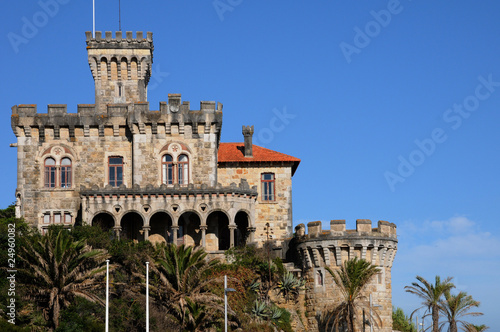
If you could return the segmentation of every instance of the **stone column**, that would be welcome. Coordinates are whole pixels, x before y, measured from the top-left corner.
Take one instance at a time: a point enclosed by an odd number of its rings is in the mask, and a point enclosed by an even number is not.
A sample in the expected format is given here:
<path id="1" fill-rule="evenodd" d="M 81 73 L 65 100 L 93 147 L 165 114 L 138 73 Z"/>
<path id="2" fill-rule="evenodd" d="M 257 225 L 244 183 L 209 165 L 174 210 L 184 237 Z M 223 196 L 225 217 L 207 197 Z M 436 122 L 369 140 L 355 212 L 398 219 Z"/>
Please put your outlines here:
<path id="1" fill-rule="evenodd" d="M 121 226 L 114 226 L 113 229 L 115 232 L 116 236 L 119 241 L 120 238 L 120 234 L 122 229 Z"/>
<path id="2" fill-rule="evenodd" d="M 142 227 L 144 234 L 143 232 L 144 236 L 144 240 L 147 241 L 149 236 L 150 226 L 143 226 L 143 229 Z"/>
<path id="3" fill-rule="evenodd" d="M 254 241 L 254 236 L 256 231 L 256 227 L 247 227 L 248 235 L 248 243 L 253 243 Z"/>
<path id="4" fill-rule="evenodd" d="M 175 225 L 171 227 L 173 234 L 173 242 L 176 246 L 177 244 L 177 238 L 179 226 L 177 225 Z"/>
<path id="5" fill-rule="evenodd" d="M 238 227 L 235 225 L 230 225 L 228 226 L 230 233 L 230 247 L 234 247 L 234 230 Z"/>
<path id="6" fill-rule="evenodd" d="M 201 225 L 200 227 L 202 234 L 202 246 L 205 250 L 206 248 L 206 235 L 207 225 Z"/>

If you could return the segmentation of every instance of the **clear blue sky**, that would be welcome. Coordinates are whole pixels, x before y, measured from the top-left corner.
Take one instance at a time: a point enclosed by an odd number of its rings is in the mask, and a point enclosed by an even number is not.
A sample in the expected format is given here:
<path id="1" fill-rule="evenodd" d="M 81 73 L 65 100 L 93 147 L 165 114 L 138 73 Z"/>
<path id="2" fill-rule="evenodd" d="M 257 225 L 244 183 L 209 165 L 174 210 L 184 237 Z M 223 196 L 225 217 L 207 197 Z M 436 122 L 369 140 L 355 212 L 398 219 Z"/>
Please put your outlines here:
<path id="1" fill-rule="evenodd" d="M 122 0 L 122 31 L 152 31 L 155 45 L 153 76 L 150 82 L 149 99 L 152 110 L 171 93 L 180 93 L 196 107 L 200 100 L 215 100 L 224 103 L 223 142 L 242 141 L 241 125 L 255 125 L 255 139 L 260 145 L 303 159 L 293 179 L 294 224 L 320 220 L 327 225 L 330 219 L 346 219 L 348 228 L 354 228 L 356 219 L 386 220 L 398 225 L 399 249 L 393 269 L 393 303 L 410 312 L 420 301 L 403 290 L 419 274 L 430 280 L 436 275 L 454 276 L 458 289 L 466 291 L 482 302 L 481 309 L 486 315 L 473 321 L 491 326 L 493 332 L 500 324 L 498 309 L 500 270 L 500 159 L 499 154 L 500 132 L 500 2 L 490 1 L 293 1 L 222 0 L 190 1 L 142 1 Z M 41 5 L 38 1 L 9 1 L 4 3 L 1 15 L 2 98 L 1 151 L 4 158 L 0 169 L 5 176 L 0 202 L 4 208 L 13 201 L 16 185 L 16 150 L 8 146 L 16 141 L 10 126 L 11 105 L 27 103 L 38 104 L 38 112 L 46 112 L 46 104 L 68 104 L 69 112 L 76 112 L 76 104 L 94 102 L 94 85 L 87 61 L 84 32 L 92 30 L 92 1 L 57 0 L 58 7 Z M 96 0 L 96 31 L 118 30 L 118 1 Z"/>

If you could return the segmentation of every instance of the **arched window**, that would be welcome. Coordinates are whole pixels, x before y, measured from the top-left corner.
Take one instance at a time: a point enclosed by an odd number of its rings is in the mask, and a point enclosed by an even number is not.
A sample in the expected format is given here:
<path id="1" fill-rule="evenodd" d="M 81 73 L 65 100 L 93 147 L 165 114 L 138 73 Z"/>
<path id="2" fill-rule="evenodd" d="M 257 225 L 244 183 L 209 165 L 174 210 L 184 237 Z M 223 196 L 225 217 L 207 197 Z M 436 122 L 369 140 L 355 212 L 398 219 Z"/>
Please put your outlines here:
<path id="1" fill-rule="evenodd" d="M 52 158 L 47 158 L 44 163 L 45 169 L 45 177 L 44 181 L 45 187 L 50 188 L 55 188 L 56 184 L 56 171 L 55 160 Z"/>
<path id="2" fill-rule="evenodd" d="M 61 178 L 60 183 L 62 188 L 70 188 L 71 186 L 72 166 L 72 164 L 71 159 L 67 158 L 63 158 L 61 161 Z"/>
<path id="3" fill-rule="evenodd" d="M 162 157 L 162 183 L 169 185 L 173 184 L 174 171 L 173 170 L 173 161 L 172 156 L 171 156 L 167 154 Z"/>
<path id="4" fill-rule="evenodd" d="M 189 160 L 187 156 L 188 155 L 181 154 L 178 158 L 178 183 L 182 185 L 186 185 L 188 184 L 189 176 Z"/>

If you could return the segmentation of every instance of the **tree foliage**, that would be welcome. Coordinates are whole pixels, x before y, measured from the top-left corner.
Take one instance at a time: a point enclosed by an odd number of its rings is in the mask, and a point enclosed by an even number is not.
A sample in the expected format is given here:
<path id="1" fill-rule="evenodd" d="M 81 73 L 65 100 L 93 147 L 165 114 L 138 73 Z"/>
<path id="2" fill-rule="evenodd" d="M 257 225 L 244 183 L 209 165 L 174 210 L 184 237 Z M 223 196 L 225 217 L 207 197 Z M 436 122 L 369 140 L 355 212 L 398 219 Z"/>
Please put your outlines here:
<path id="1" fill-rule="evenodd" d="M 358 316 L 363 310 L 367 313 L 370 313 L 369 302 L 367 296 L 363 294 L 363 290 L 378 272 L 378 268 L 366 261 L 355 257 L 354 259 L 348 260 L 343 264 L 339 270 L 333 271 L 330 268 L 326 268 L 333 278 L 334 282 L 340 291 L 342 302 L 334 308 L 329 318 L 325 324 L 329 327 L 331 319 L 333 325 L 331 329 L 339 332 L 339 327 L 343 326 L 349 332 L 353 332 L 357 326 L 364 323 Z M 376 310 L 372 310 L 373 314 L 371 318 L 372 323 L 376 326 L 382 325 L 380 319 L 376 313 Z"/>

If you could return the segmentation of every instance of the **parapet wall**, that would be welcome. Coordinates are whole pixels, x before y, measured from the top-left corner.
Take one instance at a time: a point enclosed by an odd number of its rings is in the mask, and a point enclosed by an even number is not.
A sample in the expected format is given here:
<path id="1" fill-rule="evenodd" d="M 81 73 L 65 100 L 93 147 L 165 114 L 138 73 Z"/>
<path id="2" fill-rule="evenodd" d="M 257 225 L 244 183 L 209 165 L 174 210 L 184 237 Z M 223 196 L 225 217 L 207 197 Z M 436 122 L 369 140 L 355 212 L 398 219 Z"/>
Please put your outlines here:
<path id="1" fill-rule="evenodd" d="M 105 136 L 106 128 L 110 128 L 111 135 L 120 136 L 120 127 L 128 127 L 132 133 L 138 132 L 142 134 L 146 133 L 147 126 L 153 135 L 161 132 L 167 134 L 173 133 L 184 134 L 188 126 L 190 132 L 204 134 L 215 133 L 219 134 L 222 123 L 222 104 L 214 101 L 200 101 L 200 110 L 190 110 L 190 101 L 181 102 L 181 94 L 168 94 L 168 102 L 160 102 L 159 110 L 149 110 L 149 102 L 143 102 L 127 104 L 108 104 L 105 113 L 100 112 L 95 104 L 78 104 L 76 113 L 67 113 L 67 105 L 59 104 L 52 104 L 47 107 L 48 113 L 37 113 L 37 105 L 17 105 L 12 107 L 11 125 L 15 135 L 19 137 L 32 137 L 35 131 L 42 142 L 45 137 L 45 128 L 50 129 L 54 139 L 60 139 L 60 129 L 65 128 L 69 133 L 69 138 L 75 137 L 75 128 L 83 129 L 83 136 L 91 136 L 90 128 L 98 128 L 98 136 Z"/>
<path id="2" fill-rule="evenodd" d="M 322 322 L 326 314 L 342 300 L 340 291 L 327 270 L 328 268 L 335 272 L 341 267 L 344 262 L 355 257 L 363 259 L 378 267 L 378 273 L 364 290 L 364 296 L 372 295 L 374 303 L 378 305 L 377 312 L 383 325 L 377 331 L 388 332 L 392 331 L 392 299 L 391 270 L 397 249 L 397 242 L 396 225 L 385 221 L 378 221 L 377 228 L 372 228 L 372 220 L 360 219 L 356 221 L 356 229 L 346 230 L 345 220 L 331 220 L 329 230 L 322 230 L 322 221 L 315 221 L 307 224 L 307 235 L 305 224 L 300 224 L 295 228 L 296 234 L 293 240 L 298 258 L 302 265 L 303 275 L 306 280 L 306 306 L 308 326 L 308 330 L 313 331 L 323 330 Z"/>

